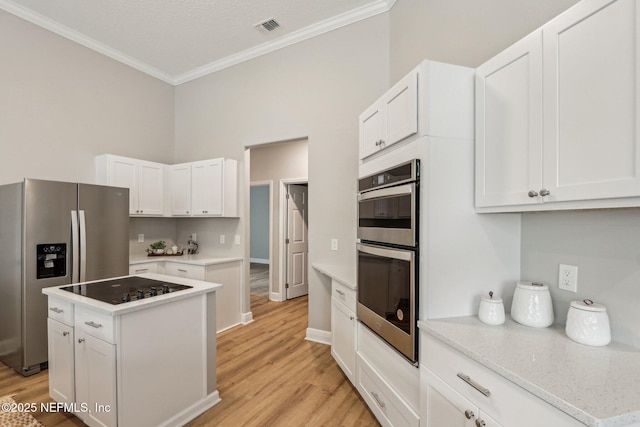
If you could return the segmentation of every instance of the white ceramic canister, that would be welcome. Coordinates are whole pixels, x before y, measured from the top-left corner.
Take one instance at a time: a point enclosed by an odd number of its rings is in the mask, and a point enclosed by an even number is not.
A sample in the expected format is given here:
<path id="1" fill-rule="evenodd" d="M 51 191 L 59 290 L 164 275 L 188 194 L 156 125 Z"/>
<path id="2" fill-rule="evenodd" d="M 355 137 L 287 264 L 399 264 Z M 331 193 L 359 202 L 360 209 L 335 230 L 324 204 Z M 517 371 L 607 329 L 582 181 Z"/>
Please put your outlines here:
<path id="1" fill-rule="evenodd" d="M 489 297 L 482 297 L 479 307 L 479 319 L 483 322 L 490 325 L 500 325 L 504 323 L 505 317 L 504 305 L 501 298 L 493 298 L 493 294 L 491 291 Z"/>
<path id="2" fill-rule="evenodd" d="M 548 285 L 535 282 L 518 282 L 514 292 L 511 309 L 511 316 L 513 320 L 525 326 L 538 327 L 548 327 L 553 323 L 554 319 L 553 307 Z"/>
<path id="3" fill-rule="evenodd" d="M 572 301 L 568 313 L 565 331 L 568 337 L 574 341 L 583 344 L 591 346 L 604 346 L 610 343 L 611 337 L 609 318 L 605 307 L 587 299 L 582 301 Z"/>

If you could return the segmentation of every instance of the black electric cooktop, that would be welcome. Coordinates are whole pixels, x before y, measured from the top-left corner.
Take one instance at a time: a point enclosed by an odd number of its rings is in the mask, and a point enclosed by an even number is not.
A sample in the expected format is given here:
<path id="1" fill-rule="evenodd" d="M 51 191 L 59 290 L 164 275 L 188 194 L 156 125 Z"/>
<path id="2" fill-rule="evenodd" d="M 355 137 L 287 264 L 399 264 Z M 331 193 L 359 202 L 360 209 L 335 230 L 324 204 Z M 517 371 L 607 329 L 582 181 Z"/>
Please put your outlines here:
<path id="1" fill-rule="evenodd" d="M 67 291 L 114 305 L 148 298 L 192 288 L 191 286 L 176 284 L 135 276 L 117 279 L 107 280 L 85 284 L 68 286 L 60 289 Z"/>

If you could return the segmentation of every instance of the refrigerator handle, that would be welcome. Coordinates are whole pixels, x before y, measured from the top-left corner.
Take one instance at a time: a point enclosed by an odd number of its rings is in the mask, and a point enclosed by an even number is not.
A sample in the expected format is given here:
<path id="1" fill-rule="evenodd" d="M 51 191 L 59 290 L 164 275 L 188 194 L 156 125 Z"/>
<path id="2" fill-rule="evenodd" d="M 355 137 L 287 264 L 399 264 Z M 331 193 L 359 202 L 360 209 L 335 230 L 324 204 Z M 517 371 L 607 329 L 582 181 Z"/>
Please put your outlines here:
<path id="1" fill-rule="evenodd" d="M 71 212 L 71 221 L 72 243 L 72 260 L 71 283 L 77 283 L 79 280 L 79 269 L 80 265 L 79 252 L 79 239 L 78 218 L 77 211 L 73 210 Z"/>
<path id="2" fill-rule="evenodd" d="M 79 210 L 79 221 L 80 243 L 80 282 L 86 281 L 86 247 L 87 243 L 86 236 L 86 231 L 85 210 Z"/>

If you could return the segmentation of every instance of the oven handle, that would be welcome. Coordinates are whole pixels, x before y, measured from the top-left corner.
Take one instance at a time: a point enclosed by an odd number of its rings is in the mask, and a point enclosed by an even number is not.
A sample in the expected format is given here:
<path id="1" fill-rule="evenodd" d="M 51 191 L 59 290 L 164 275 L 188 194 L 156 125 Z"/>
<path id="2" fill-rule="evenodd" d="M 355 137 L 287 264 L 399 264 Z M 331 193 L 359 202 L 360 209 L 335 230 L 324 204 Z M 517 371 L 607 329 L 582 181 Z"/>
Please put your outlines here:
<path id="1" fill-rule="evenodd" d="M 368 244 L 358 243 L 357 246 L 357 250 L 361 252 L 373 255 L 407 261 L 413 262 L 415 256 L 414 252 L 410 250 L 396 249 L 372 245 Z"/>
<path id="2" fill-rule="evenodd" d="M 358 201 L 362 201 L 401 195 L 411 195 L 414 191 L 415 183 L 410 183 L 402 185 L 393 187 L 389 187 L 366 192 L 358 195 Z"/>

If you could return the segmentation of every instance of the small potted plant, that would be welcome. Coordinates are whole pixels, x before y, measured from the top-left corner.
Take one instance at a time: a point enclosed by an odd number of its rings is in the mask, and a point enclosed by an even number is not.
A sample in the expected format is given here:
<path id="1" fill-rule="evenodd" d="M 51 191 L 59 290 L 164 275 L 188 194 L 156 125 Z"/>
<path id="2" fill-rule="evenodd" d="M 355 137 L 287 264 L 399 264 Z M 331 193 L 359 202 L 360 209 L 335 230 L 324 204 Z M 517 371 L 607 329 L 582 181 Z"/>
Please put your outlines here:
<path id="1" fill-rule="evenodd" d="M 166 245 L 165 241 L 158 241 L 151 244 L 150 245 L 151 251 L 155 254 L 164 254 L 166 246 Z"/>

